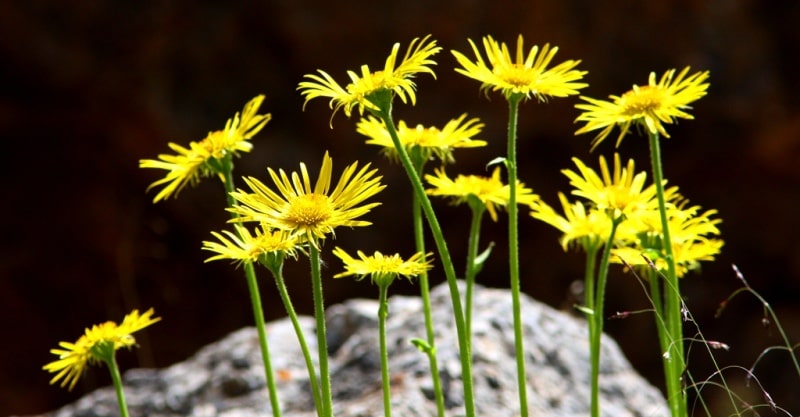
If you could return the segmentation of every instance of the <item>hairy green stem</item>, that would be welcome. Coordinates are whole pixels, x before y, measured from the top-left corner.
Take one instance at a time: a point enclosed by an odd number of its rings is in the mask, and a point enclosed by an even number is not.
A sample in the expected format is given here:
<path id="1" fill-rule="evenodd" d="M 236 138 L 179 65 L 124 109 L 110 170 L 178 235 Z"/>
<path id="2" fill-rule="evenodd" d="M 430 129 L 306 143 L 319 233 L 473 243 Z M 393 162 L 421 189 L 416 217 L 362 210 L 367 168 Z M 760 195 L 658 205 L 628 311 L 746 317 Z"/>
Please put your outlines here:
<path id="1" fill-rule="evenodd" d="M 428 357 L 431 374 L 438 417 L 444 417 L 445 413 L 444 396 L 438 366 L 438 362 L 435 345 L 435 335 L 432 318 L 428 275 L 426 271 L 418 276 L 425 320 L 426 334 L 426 341 L 428 345 L 425 352 Z M 414 232 L 416 251 L 419 253 L 426 253 L 425 246 L 422 207 L 417 195 L 414 192 L 412 200 L 412 219 Z M 418 177 L 421 177 L 425 162 L 421 155 L 417 154 L 412 157 Z"/>
<path id="2" fill-rule="evenodd" d="M 594 417 L 600 417 L 599 392 L 599 376 L 601 349 L 601 339 L 603 331 L 604 321 L 604 309 L 605 291 L 608 274 L 610 256 L 617 228 L 623 219 L 621 216 L 612 219 L 612 225 L 607 242 L 604 246 L 596 284 L 593 289 L 594 295 L 592 310 L 590 333 L 591 389 L 592 396 L 591 409 L 591 415 Z"/>
<path id="3" fill-rule="evenodd" d="M 316 329 L 318 345 L 318 358 L 320 377 L 320 381 L 323 410 L 323 416 L 328 417 L 333 417 L 332 397 L 330 375 L 328 360 L 328 355 L 325 313 L 322 284 L 320 266 L 320 260 L 319 251 L 313 244 L 309 246 L 313 293 L 314 312 L 316 323 Z"/>
<path id="4" fill-rule="evenodd" d="M 304 336 L 303 330 L 299 322 L 297 313 L 294 309 L 286 287 L 282 272 L 282 267 L 272 271 L 280 296 L 298 339 L 307 369 L 311 388 L 318 416 L 323 416 L 319 384 L 311 354 Z"/>
<path id="5" fill-rule="evenodd" d="M 512 298 L 512 310 L 514 325 L 515 350 L 520 408 L 520 417 L 528 417 L 527 396 L 527 381 L 525 369 L 525 353 L 524 349 L 521 314 L 518 233 L 518 212 L 516 202 L 517 167 L 516 154 L 516 144 L 519 104 L 524 95 L 517 94 L 509 96 L 509 115 L 507 148 L 506 167 L 508 172 L 509 196 L 508 212 L 509 262 L 510 283 Z"/>
<path id="6" fill-rule="evenodd" d="M 117 399 L 121 417 L 129 417 L 129 413 L 124 393 L 122 380 L 112 347 L 111 352 L 108 359 L 104 361 L 106 363 L 110 373 L 115 391 Z"/>
<path id="7" fill-rule="evenodd" d="M 378 313 L 379 327 L 379 337 L 381 364 L 381 370 L 383 397 L 384 413 L 385 417 L 391 417 L 391 396 L 388 357 L 388 353 L 386 337 L 386 322 L 388 314 L 388 285 L 379 283 L 379 309 Z"/>
<path id="8" fill-rule="evenodd" d="M 664 306 L 665 320 L 671 342 L 668 350 L 663 358 L 671 369 L 667 376 L 666 384 L 668 393 L 668 400 L 673 417 L 684 417 L 688 415 L 686 399 L 682 384 L 682 376 L 685 364 L 684 360 L 682 298 L 678 280 L 666 209 L 663 172 L 660 150 L 659 134 L 649 132 L 649 143 L 652 169 L 662 227 L 662 245 L 664 249 L 667 271 L 664 289 Z"/>
<path id="9" fill-rule="evenodd" d="M 466 287 L 465 294 L 465 324 L 467 333 L 469 338 L 468 342 L 471 352 L 472 324 L 472 311 L 473 293 L 477 271 L 475 263 L 478 254 L 479 240 L 481 228 L 481 223 L 485 206 L 481 203 L 476 205 L 471 204 L 472 217 L 468 241 L 467 262 L 465 274 Z"/>
<path id="10" fill-rule="evenodd" d="M 586 246 L 586 258 L 584 280 L 584 304 L 587 310 L 585 313 L 591 312 L 591 315 L 587 315 L 587 324 L 590 344 L 595 338 L 596 328 L 595 321 L 593 317 L 595 310 L 595 284 L 596 262 L 598 245 Z M 599 414 L 599 385 L 594 377 L 594 373 L 592 369 L 591 388 L 591 415 L 594 417 Z M 593 362 L 593 349 L 590 353 L 590 363 L 594 363 Z"/>
<path id="11" fill-rule="evenodd" d="M 266 332 L 266 326 L 259 289 L 254 268 L 252 262 L 245 262 L 244 269 L 256 326 L 259 338 L 262 359 L 264 364 L 266 383 L 268 388 L 271 406 L 274 417 L 281 417 L 280 406 L 277 393 L 273 369 L 272 369 Z M 226 192 L 227 203 L 229 208 L 233 207 L 237 204 L 231 193 L 235 190 L 232 172 L 233 172 L 232 156 L 229 152 L 221 161 L 223 176 L 223 182 Z M 231 211 L 230 216 L 235 219 L 239 216 Z"/>
<path id="12" fill-rule="evenodd" d="M 372 112 L 383 121 L 396 149 L 400 160 L 404 168 L 428 222 L 444 268 L 450 292 L 458 339 L 459 353 L 461 364 L 465 411 L 466 417 L 475 417 L 474 393 L 471 358 L 466 331 L 460 293 L 453 263 L 440 225 L 436 217 L 429 199 L 406 151 L 400 140 L 391 115 L 391 105 L 392 91 L 381 91 L 373 94 L 371 100 L 380 108 Z"/>

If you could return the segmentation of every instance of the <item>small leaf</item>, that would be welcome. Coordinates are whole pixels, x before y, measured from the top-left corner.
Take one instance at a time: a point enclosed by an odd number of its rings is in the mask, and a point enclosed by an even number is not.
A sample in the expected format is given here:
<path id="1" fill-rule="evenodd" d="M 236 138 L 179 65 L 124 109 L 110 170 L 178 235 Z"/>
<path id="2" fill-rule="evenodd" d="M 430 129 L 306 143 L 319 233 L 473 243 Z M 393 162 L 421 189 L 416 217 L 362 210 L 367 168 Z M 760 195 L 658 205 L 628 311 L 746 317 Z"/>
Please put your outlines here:
<path id="1" fill-rule="evenodd" d="M 411 340 L 410 338 L 410 343 L 414 345 L 419 351 L 426 354 L 430 354 L 430 353 L 432 349 L 431 345 L 426 341 L 422 339 L 416 338 L 412 338 Z"/>
<path id="2" fill-rule="evenodd" d="M 574 308 L 580 311 L 589 316 L 593 316 L 594 314 L 594 310 L 585 306 L 577 305 L 575 305 Z"/>
<path id="3" fill-rule="evenodd" d="M 486 165 L 487 169 L 492 166 L 494 165 L 501 164 L 506 165 L 507 161 L 508 160 L 504 157 L 497 157 L 493 159 Z"/>
<path id="4" fill-rule="evenodd" d="M 490 242 L 485 250 L 480 253 L 473 261 L 474 265 L 474 272 L 476 276 L 481 270 L 484 264 L 488 258 L 494 246 L 494 242 Z"/>

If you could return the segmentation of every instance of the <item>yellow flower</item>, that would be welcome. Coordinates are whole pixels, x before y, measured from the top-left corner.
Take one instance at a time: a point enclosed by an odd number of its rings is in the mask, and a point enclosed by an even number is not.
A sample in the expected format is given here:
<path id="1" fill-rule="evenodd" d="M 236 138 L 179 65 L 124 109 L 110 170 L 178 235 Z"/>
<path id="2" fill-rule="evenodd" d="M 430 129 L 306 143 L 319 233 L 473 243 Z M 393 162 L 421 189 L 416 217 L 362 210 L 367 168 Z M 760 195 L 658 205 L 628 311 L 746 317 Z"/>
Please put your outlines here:
<path id="1" fill-rule="evenodd" d="M 481 201 L 489 213 L 493 221 L 497 221 L 496 207 L 504 207 L 508 205 L 510 197 L 510 187 L 500 181 L 500 167 L 495 167 L 491 177 L 486 177 L 470 175 L 459 175 L 452 181 L 441 168 L 435 171 L 436 175 L 425 175 L 425 178 L 433 188 L 426 190 L 429 195 L 451 197 L 456 204 L 466 202 L 471 194 Z M 539 196 L 535 194 L 521 182 L 517 181 L 516 188 L 516 203 L 530 206 L 539 203 Z"/>
<path id="2" fill-rule="evenodd" d="M 538 46 L 532 47 L 526 56 L 524 52 L 522 35 L 519 34 L 515 56 L 513 61 L 506 43 L 499 43 L 490 36 L 483 37 L 483 44 L 488 61 L 488 66 L 476 45 L 470 39 L 469 42 L 476 57 L 476 62 L 472 61 L 458 51 L 451 51 L 462 68 L 456 68 L 457 72 L 481 82 L 481 90 L 501 91 L 507 99 L 514 95 L 524 95 L 527 100 L 533 95 L 542 102 L 549 97 L 564 97 L 578 93 L 578 89 L 585 88 L 587 84 L 579 82 L 587 72 L 574 69 L 581 61 L 569 60 L 547 70 L 559 48 L 551 48 L 547 43 L 540 51 Z"/>
<path id="3" fill-rule="evenodd" d="M 677 276 L 681 277 L 689 271 L 699 268 L 701 261 L 711 261 L 720 251 L 725 242 L 710 236 L 718 236 L 720 232 L 717 226 L 722 220 L 711 217 L 717 214 L 717 210 L 708 210 L 700 214 L 700 206 L 694 206 L 687 208 L 682 208 L 686 203 L 685 199 L 679 206 L 672 206 L 667 210 L 668 222 Z M 667 264 L 664 258 L 664 250 L 662 238 L 662 229 L 658 210 L 638 216 L 639 222 L 644 228 L 639 234 L 635 245 L 615 249 L 612 253 L 616 256 L 611 261 L 625 263 L 632 266 L 649 266 L 648 261 L 653 263 L 657 269 L 663 271 L 667 269 Z"/>
<path id="4" fill-rule="evenodd" d="M 136 344 L 133 333 L 161 320 L 160 318 L 151 318 L 154 313 L 152 308 L 141 315 L 135 310 L 125 316 L 121 324 L 109 321 L 86 329 L 84 334 L 74 343 L 60 342 L 59 346 L 63 349 L 53 349 L 49 351 L 60 358 L 44 366 L 43 369 L 52 373 L 57 373 L 50 381 L 51 385 L 62 378 L 61 387 L 69 385 L 69 390 L 73 389 L 79 379 L 86 370 L 87 366 L 107 359 L 98 356 L 97 349 L 101 346 L 113 346 L 114 351 L 123 347 L 130 348 Z"/>
<path id="5" fill-rule="evenodd" d="M 377 170 L 369 170 L 369 164 L 358 169 L 357 162 L 346 167 L 335 188 L 331 191 L 332 161 L 326 151 L 318 178 L 313 190 L 305 164 L 300 164 L 301 173 L 293 172 L 290 178 L 282 169 L 277 173 L 269 167 L 268 171 L 279 193 L 274 192 L 257 179 L 245 176 L 244 181 L 253 192 L 249 193 L 239 190 L 230 194 L 241 204 L 228 210 L 241 216 L 236 221 L 255 221 L 263 223 L 263 227 L 288 231 L 292 237 L 300 236 L 319 249 L 318 239 L 324 239 L 326 234 L 333 234 L 335 228 L 341 226 L 353 227 L 371 225 L 369 221 L 355 220 L 381 203 L 360 204 L 386 187 L 380 184 L 381 176 L 375 177 Z"/>
<path id="6" fill-rule="evenodd" d="M 431 269 L 430 262 L 424 258 L 427 256 L 421 252 L 416 253 L 407 260 L 403 260 L 399 254 L 389 255 L 385 255 L 377 251 L 371 256 L 367 256 L 361 251 L 356 252 L 360 259 L 355 259 L 337 246 L 332 253 L 338 257 L 343 261 L 345 268 L 345 272 L 334 275 L 334 278 L 356 275 L 358 280 L 368 275 L 371 277 L 372 281 L 382 285 L 389 285 L 397 276 L 403 276 L 409 279 L 413 276 L 416 276 L 424 273 Z"/>
<path id="7" fill-rule="evenodd" d="M 559 193 L 559 198 L 564 212 L 564 216 L 559 215 L 552 207 L 543 202 L 531 206 L 530 216 L 549 224 L 564 233 L 559 241 L 565 251 L 569 248 L 570 244 L 575 242 L 587 251 L 593 248 L 597 249 L 607 240 L 612 228 L 611 218 L 604 212 L 593 209 L 587 210 L 585 205 L 581 202 L 569 203 L 564 193 Z"/>
<path id="8" fill-rule="evenodd" d="M 705 95 L 709 85 L 706 81 L 709 76 L 709 71 L 697 72 L 687 77 L 690 67 L 686 67 L 675 77 L 675 69 L 668 70 L 657 83 L 654 71 L 650 73 L 648 84 L 644 86 L 635 86 L 621 96 L 611 95 L 609 101 L 599 100 L 587 97 L 580 97 L 588 103 L 578 103 L 575 107 L 584 111 L 575 121 L 587 123 L 574 133 L 575 135 L 602 129 L 592 141 L 592 149 L 606 138 L 616 126 L 620 126 L 620 133 L 617 139 L 616 146 L 620 144 L 623 138 L 633 124 L 643 125 L 650 134 L 661 134 L 668 139 L 669 135 L 664 127 L 664 123 L 673 124 L 678 118 L 693 119 L 692 115 L 685 111 L 691 108 L 690 104 Z"/>
<path id="9" fill-rule="evenodd" d="M 361 115 L 366 110 L 378 110 L 377 105 L 371 101 L 370 96 L 374 93 L 379 91 L 388 90 L 399 96 L 404 103 L 411 101 L 412 105 L 416 103 L 415 84 L 411 79 L 418 73 L 430 73 L 435 79 L 435 74 L 429 66 L 437 64 L 429 58 L 442 49 L 436 46 L 436 40 L 429 41 L 429 35 L 420 40 L 416 38 L 412 40 L 402 61 L 396 66 L 400 43 L 395 43 L 390 54 L 385 63 L 383 70 L 371 72 L 367 65 L 362 65 L 360 77 L 355 71 L 347 71 L 352 82 L 343 88 L 327 73 L 322 70 L 317 70 L 320 75 L 312 74 L 304 75 L 312 81 L 304 81 L 299 83 L 298 88 L 305 97 L 304 105 L 313 98 L 322 97 L 330 98 L 329 107 L 334 110 L 331 119 L 339 109 L 343 108 L 346 115 L 350 118 L 353 106 L 358 106 Z"/>
<path id="10" fill-rule="evenodd" d="M 238 112 L 233 118 L 228 120 L 224 129 L 211 132 L 202 140 L 198 142 L 190 141 L 189 148 L 173 143 L 167 144 L 176 154 L 160 154 L 157 160 L 148 159 L 140 160 L 140 167 L 160 169 L 168 171 L 165 177 L 151 184 L 148 189 L 162 185 L 166 185 L 154 198 L 154 203 L 167 198 L 172 195 L 176 196 L 187 184 L 196 185 L 200 179 L 216 174 L 224 181 L 219 168 L 219 161 L 229 154 L 236 155 L 240 152 L 249 152 L 252 148 L 252 144 L 248 140 L 258 133 L 271 118 L 270 114 L 257 114 L 259 108 L 264 99 L 264 95 L 259 95 L 247 103 L 242 111 L 241 118 Z"/>
<path id="11" fill-rule="evenodd" d="M 630 159 L 626 167 L 622 168 L 619 154 L 615 154 L 613 177 L 603 156 L 599 157 L 601 176 L 576 158 L 571 158 L 578 168 L 579 173 L 566 169 L 561 171 L 570 179 L 570 183 L 574 188 L 572 194 L 585 198 L 594 203 L 597 209 L 609 213 L 614 219 L 623 216 L 629 219 L 634 215 L 649 210 L 657 209 L 656 191 L 654 186 L 644 187 L 647 174 L 643 172 L 634 175 L 634 161 Z M 677 189 L 673 188 L 666 190 L 665 198 L 670 199 Z"/>
<path id="12" fill-rule="evenodd" d="M 255 234 L 251 234 L 249 230 L 243 226 L 235 224 L 236 234 L 225 229 L 222 233 L 210 232 L 221 242 L 209 241 L 203 241 L 203 249 L 217 253 L 204 262 L 223 259 L 230 259 L 239 263 L 248 262 L 257 262 L 262 256 L 279 252 L 294 257 L 300 243 L 296 237 L 291 237 L 287 231 L 269 231 L 264 229 L 263 225 L 256 226 Z"/>
<path id="13" fill-rule="evenodd" d="M 454 148 L 468 148 L 485 146 L 488 142 L 471 138 L 480 133 L 484 125 L 477 117 L 464 121 L 467 115 L 463 113 L 459 118 L 450 120 L 442 129 L 435 127 L 425 127 L 420 124 L 413 128 L 408 127 L 404 121 L 399 121 L 397 132 L 401 143 L 410 154 L 414 148 L 420 149 L 422 161 L 427 161 L 431 155 L 435 155 L 444 163 L 455 161 L 452 155 Z M 357 132 L 370 138 L 366 143 L 383 147 L 383 151 L 393 159 L 398 159 L 397 151 L 383 121 L 371 116 L 360 120 L 357 125 Z"/>

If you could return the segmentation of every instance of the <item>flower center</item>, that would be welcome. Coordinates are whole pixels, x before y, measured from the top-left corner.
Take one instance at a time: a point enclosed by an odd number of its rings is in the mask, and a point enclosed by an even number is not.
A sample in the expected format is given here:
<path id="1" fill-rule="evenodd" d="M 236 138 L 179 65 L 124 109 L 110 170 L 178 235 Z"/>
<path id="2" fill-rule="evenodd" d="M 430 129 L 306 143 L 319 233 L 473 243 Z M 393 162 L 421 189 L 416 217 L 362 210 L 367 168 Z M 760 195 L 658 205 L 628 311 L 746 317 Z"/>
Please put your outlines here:
<path id="1" fill-rule="evenodd" d="M 624 115 L 629 116 L 637 115 L 652 112 L 662 107 L 664 101 L 665 95 L 663 90 L 657 86 L 653 86 L 647 85 L 631 90 L 623 94 L 619 103 L 622 106 Z"/>
<path id="2" fill-rule="evenodd" d="M 513 64 L 510 66 L 496 67 L 493 71 L 496 76 L 508 83 L 520 87 L 529 87 L 537 81 L 538 74 L 525 66 L 520 64 Z"/>
<path id="3" fill-rule="evenodd" d="M 320 225 L 330 219 L 333 211 L 327 196 L 316 194 L 305 194 L 297 197 L 290 201 L 290 206 L 284 220 L 295 227 L 301 226 L 312 227 Z"/>
<path id="4" fill-rule="evenodd" d="M 224 132 L 221 130 L 220 130 L 209 133 L 208 136 L 199 142 L 200 147 L 204 149 L 211 156 L 218 159 L 222 158 L 226 149 L 226 144 Z"/>

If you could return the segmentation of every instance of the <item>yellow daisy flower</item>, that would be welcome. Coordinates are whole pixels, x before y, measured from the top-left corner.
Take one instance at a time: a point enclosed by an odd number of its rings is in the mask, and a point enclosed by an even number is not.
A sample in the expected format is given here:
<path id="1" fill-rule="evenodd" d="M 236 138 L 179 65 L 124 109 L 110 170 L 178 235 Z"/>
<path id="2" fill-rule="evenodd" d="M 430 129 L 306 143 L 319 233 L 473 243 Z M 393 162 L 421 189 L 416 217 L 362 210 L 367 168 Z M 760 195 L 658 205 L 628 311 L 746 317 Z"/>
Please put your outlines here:
<path id="1" fill-rule="evenodd" d="M 136 344 L 133 333 L 161 320 L 160 318 L 152 318 L 154 312 L 152 308 L 143 314 L 139 314 L 138 310 L 134 310 L 129 314 L 125 316 L 121 324 L 109 321 L 86 329 L 84 334 L 74 343 L 66 342 L 59 342 L 60 349 L 53 349 L 49 351 L 60 358 L 44 366 L 43 369 L 52 373 L 58 373 L 51 379 L 50 385 L 62 379 L 61 388 L 69 384 L 69 390 L 73 389 L 79 379 L 86 370 L 88 365 L 107 360 L 98 355 L 98 349 L 102 346 L 113 346 L 114 351 L 123 347 L 130 348 Z"/>
<path id="2" fill-rule="evenodd" d="M 587 72 L 574 69 L 581 61 L 569 60 L 549 69 L 547 68 L 558 51 L 557 47 L 551 48 L 547 43 L 540 51 L 538 46 L 532 47 L 526 56 L 524 52 L 523 37 L 519 34 L 515 56 L 513 61 L 506 43 L 499 43 L 490 36 L 483 37 L 483 44 L 489 65 L 484 61 L 478 48 L 472 40 L 468 40 L 476 57 L 475 63 L 459 52 L 451 51 L 462 68 L 456 68 L 457 72 L 481 82 L 481 90 L 501 91 L 507 99 L 514 95 L 524 95 L 527 100 L 532 96 L 543 102 L 547 97 L 563 97 L 578 94 L 578 90 L 589 85 L 579 82 Z"/>
<path id="3" fill-rule="evenodd" d="M 722 220 L 711 217 L 717 214 L 717 210 L 708 210 L 700 214 L 700 206 L 694 206 L 687 208 L 673 206 L 667 210 L 668 221 L 676 267 L 677 276 L 681 277 L 689 271 L 699 268 L 699 262 L 713 260 L 724 244 L 722 240 L 711 237 L 720 235 L 720 231 L 717 226 Z M 615 257 L 611 261 L 620 262 L 624 261 L 630 266 L 647 266 L 649 261 L 654 263 L 657 269 L 663 271 L 667 270 L 667 265 L 663 255 L 662 229 L 658 212 L 654 212 L 638 216 L 640 223 L 648 228 L 640 233 L 635 245 L 619 248 L 614 250 Z"/>
<path id="4" fill-rule="evenodd" d="M 263 227 L 288 231 L 292 237 L 298 236 L 303 237 L 318 249 L 318 240 L 325 238 L 326 234 L 333 234 L 335 228 L 341 226 L 353 227 L 371 225 L 370 221 L 356 220 L 381 203 L 360 204 L 386 187 L 380 184 L 381 176 L 375 176 L 377 170 L 369 170 L 370 163 L 358 169 L 357 162 L 346 167 L 335 188 L 331 191 L 332 169 L 332 160 L 326 151 L 318 179 L 313 189 L 305 164 L 300 164 L 301 173 L 293 172 L 290 177 L 281 169 L 277 173 L 269 167 L 268 171 L 279 193 L 274 192 L 257 179 L 245 176 L 244 180 L 253 193 L 249 193 L 239 190 L 230 194 L 241 204 L 228 210 L 239 215 L 235 221 L 255 221 L 263 223 Z"/>
<path id="5" fill-rule="evenodd" d="M 397 132 L 400 141 L 410 154 L 415 147 L 422 152 L 421 159 L 427 161 L 433 154 L 444 163 L 454 162 L 453 153 L 454 148 L 469 148 L 486 146 L 487 141 L 472 138 L 478 135 L 484 126 L 477 117 L 465 121 L 467 114 L 462 114 L 459 118 L 450 120 L 443 128 L 431 127 L 426 127 L 420 124 L 411 129 L 404 121 L 399 120 Z M 399 159 L 397 151 L 383 121 L 371 116 L 360 119 L 357 125 L 357 132 L 370 138 L 365 143 L 383 147 L 383 152 L 393 159 Z"/>
<path id="6" fill-rule="evenodd" d="M 653 185 L 645 188 L 646 172 L 641 172 L 634 175 L 634 162 L 631 158 L 626 166 L 622 168 L 619 154 L 615 154 L 613 176 L 604 157 L 599 157 L 601 176 L 577 158 L 571 158 L 578 168 L 578 172 L 566 169 L 561 172 L 570 179 L 570 183 L 574 188 L 572 194 L 585 198 L 594 203 L 598 210 L 609 213 L 614 219 L 623 216 L 629 219 L 634 215 L 645 211 L 657 209 L 656 191 Z M 668 201 L 677 189 L 673 188 L 668 190 L 666 197 Z"/>
<path id="7" fill-rule="evenodd" d="M 569 203 L 564 193 L 559 193 L 559 198 L 565 215 L 560 215 L 551 207 L 542 201 L 532 207 L 530 215 L 535 218 L 551 225 L 563 233 L 559 241 L 562 247 L 566 251 L 572 243 L 576 243 L 585 250 L 600 247 L 608 238 L 611 232 L 612 225 L 611 218 L 604 212 L 593 209 L 588 210 L 582 202 Z"/>
<path id="8" fill-rule="evenodd" d="M 587 97 L 580 97 L 587 103 L 579 103 L 575 107 L 584 111 L 575 121 L 587 123 L 575 132 L 576 135 L 602 129 L 592 141 L 592 149 L 606 138 L 617 125 L 621 129 L 615 145 L 618 146 L 633 124 L 643 125 L 651 135 L 658 133 L 668 138 L 669 135 L 664 127 L 664 123 L 673 124 L 678 118 L 693 119 L 692 115 L 685 111 L 691 108 L 690 104 L 705 95 L 709 85 L 706 81 L 709 76 L 709 71 L 697 72 L 687 77 L 690 67 L 685 67 L 676 77 L 674 68 L 668 71 L 656 83 L 656 74 L 651 72 L 646 86 L 635 86 L 621 96 L 611 95 L 609 101 L 599 100 Z"/>
<path id="9" fill-rule="evenodd" d="M 430 73 L 435 79 L 435 72 L 429 67 L 437 63 L 430 58 L 442 49 L 436 45 L 436 40 L 429 40 L 430 34 L 421 40 L 417 38 L 412 40 L 405 55 L 397 66 L 397 60 L 400 44 L 395 43 L 383 69 L 372 72 L 367 65 L 362 65 L 360 77 L 355 71 L 347 71 L 352 82 L 343 88 L 326 72 L 322 70 L 317 70 L 320 75 L 312 74 L 305 75 L 310 81 L 299 82 L 298 88 L 305 97 L 305 104 L 312 99 L 319 97 L 330 97 L 329 107 L 334 110 L 331 119 L 339 109 L 343 108 L 346 116 L 350 118 L 353 106 L 358 106 L 359 112 L 363 115 L 364 110 L 377 110 L 378 106 L 371 101 L 370 96 L 377 91 L 388 90 L 393 91 L 405 104 L 410 100 L 413 106 L 416 101 L 415 90 L 416 86 L 412 79 L 417 73 Z"/>
<path id="10" fill-rule="evenodd" d="M 217 253 L 204 261 L 206 262 L 223 259 L 230 259 L 240 264 L 246 262 L 258 262 L 261 257 L 265 255 L 274 254 L 279 252 L 294 257 L 300 243 L 297 237 L 291 237 L 287 231 L 269 231 L 264 229 L 263 225 L 256 226 L 255 234 L 251 234 L 249 230 L 243 226 L 235 224 L 236 234 L 225 229 L 222 233 L 210 232 L 220 241 L 204 241 L 202 249 Z"/>
<path id="11" fill-rule="evenodd" d="M 372 281 L 381 285 L 388 285 L 399 276 L 410 278 L 424 273 L 432 268 L 424 253 L 418 252 L 410 257 L 408 260 L 403 260 L 399 254 L 389 255 L 385 255 L 377 251 L 371 256 L 367 256 L 361 251 L 357 252 L 359 259 L 355 259 L 337 246 L 332 253 L 338 257 L 343 261 L 346 270 L 333 276 L 339 278 L 347 276 L 356 275 L 357 279 L 361 279 L 368 275 L 371 277 Z"/>
<path id="12" fill-rule="evenodd" d="M 224 181 L 219 169 L 219 162 L 228 154 L 238 155 L 238 152 L 249 152 L 252 148 L 252 144 L 248 140 L 258 133 L 271 118 L 271 114 L 256 114 L 265 97 L 260 95 L 247 102 L 241 114 L 237 113 L 233 118 L 228 120 L 224 129 L 211 132 L 202 140 L 198 142 L 191 141 L 188 148 L 174 143 L 167 144 L 176 154 L 160 154 L 157 160 L 148 159 L 140 160 L 140 167 L 167 170 L 166 176 L 150 185 L 148 189 L 161 185 L 165 185 L 154 199 L 154 203 L 172 196 L 176 196 L 187 184 L 196 185 L 200 179 L 216 174 Z"/>
<path id="13" fill-rule="evenodd" d="M 436 196 L 451 197 L 454 203 L 459 204 L 467 201 L 471 194 L 483 203 L 493 221 L 497 221 L 496 207 L 504 207 L 508 205 L 510 197 L 510 186 L 501 182 L 500 175 L 500 168 L 496 166 L 490 178 L 472 175 L 458 175 L 454 180 L 450 179 L 442 169 L 435 169 L 435 175 L 426 174 L 425 179 L 433 188 L 426 190 L 427 194 Z M 540 201 L 539 196 L 533 193 L 532 189 L 528 188 L 521 182 L 517 181 L 516 188 L 516 194 L 517 204 L 532 206 Z"/>

